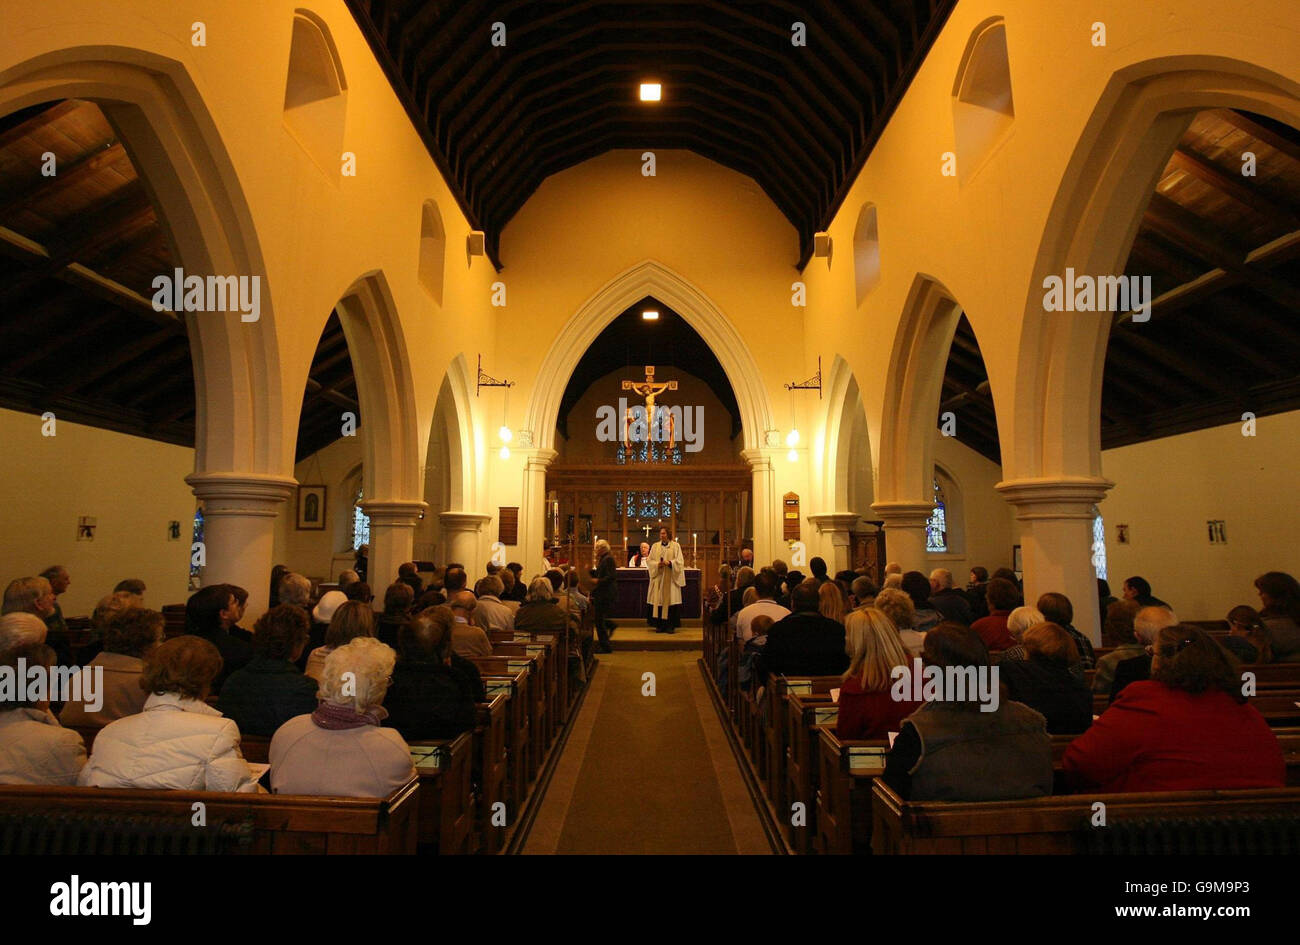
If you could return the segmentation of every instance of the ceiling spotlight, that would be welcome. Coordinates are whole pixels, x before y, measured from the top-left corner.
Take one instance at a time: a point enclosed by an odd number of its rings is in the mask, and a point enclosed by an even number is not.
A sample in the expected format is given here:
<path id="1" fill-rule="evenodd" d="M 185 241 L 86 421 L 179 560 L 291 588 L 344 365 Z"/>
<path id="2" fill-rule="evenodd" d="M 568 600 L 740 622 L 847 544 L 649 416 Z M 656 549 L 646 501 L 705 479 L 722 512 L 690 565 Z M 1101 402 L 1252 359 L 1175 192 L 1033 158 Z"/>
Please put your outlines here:
<path id="1" fill-rule="evenodd" d="M 656 102 L 661 100 L 662 91 L 661 84 L 657 82 L 644 82 L 640 84 L 640 100 L 646 102 Z"/>
<path id="2" fill-rule="evenodd" d="M 508 446 L 502 446 L 499 452 L 499 455 L 502 460 L 508 460 L 511 454 L 510 450 Z"/>
<path id="3" fill-rule="evenodd" d="M 512 432 L 508 426 L 503 424 L 500 428 L 498 432 L 499 437 L 503 443 L 508 443 L 512 438 Z"/>
<path id="4" fill-rule="evenodd" d="M 789 462 L 794 463 L 798 461 L 798 451 L 792 447 L 787 454 L 787 458 Z"/>
<path id="5" fill-rule="evenodd" d="M 785 442 L 787 446 L 793 448 L 797 446 L 800 440 L 800 435 L 797 429 L 792 429 L 787 435 Z"/>
<path id="6" fill-rule="evenodd" d="M 641 313 L 643 320 L 658 320 L 660 313 L 656 310 L 645 310 Z"/>

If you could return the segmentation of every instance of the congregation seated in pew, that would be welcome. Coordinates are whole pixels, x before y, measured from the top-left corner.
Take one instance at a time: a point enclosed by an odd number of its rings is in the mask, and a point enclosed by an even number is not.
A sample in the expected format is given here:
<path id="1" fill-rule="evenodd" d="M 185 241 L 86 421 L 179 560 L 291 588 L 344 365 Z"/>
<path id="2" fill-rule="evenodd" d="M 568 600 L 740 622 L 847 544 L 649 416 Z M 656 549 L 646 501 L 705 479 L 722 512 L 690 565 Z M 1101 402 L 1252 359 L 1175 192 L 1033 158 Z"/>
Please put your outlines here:
<path id="1" fill-rule="evenodd" d="M 1131 682 L 1088 731 L 1073 740 L 1062 759 L 1066 778 L 1073 791 L 1095 790 L 1108 793 L 1278 787 L 1285 786 L 1285 765 L 1279 742 L 1263 717 L 1242 695 L 1240 675 L 1231 658 L 1205 632 L 1195 627 L 1176 624 L 1161 628 L 1156 635 L 1149 680 Z"/>
<path id="2" fill-rule="evenodd" d="M 452 665 L 451 645 L 455 624 L 452 610 L 445 605 L 427 610 L 408 621 L 399 632 L 399 656 L 385 702 L 388 716 L 384 724 L 396 730 L 407 740 L 452 738 L 475 727 L 476 703 L 480 698 L 473 681 L 464 670 Z M 477 669 L 467 663 L 469 670 L 477 677 Z M 477 689 L 482 689 L 480 678 Z"/>
<path id="3" fill-rule="evenodd" d="M 1027 652 L 1022 641 L 1024 632 L 1030 628 L 1046 621 L 1042 613 L 1036 608 L 1021 605 L 1010 612 L 1007 618 L 1007 629 L 1015 644 L 1002 652 L 999 657 L 999 665 L 1014 660 L 1023 660 L 1027 658 Z"/>
<path id="4" fill-rule="evenodd" d="M 1002 800 L 1050 795 L 1053 784 L 1052 744 L 1042 714 L 1018 702 L 997 699 L 995 711 L 982 711 L 986 706 L 968 692 L 961 698 L 948 691 L 942 700 L 929 701 L 902 721 L 899 733 L 887 757 L 883 778 L 903 799 L 949 801 Z M 923 653 L 924 666 L 989 675 L 990 663 L 984 642 L 973 629 L 945 621 L 927 633 Z"/>
<path id="5" fill-rule="evenodd" d="M 320 701 L 313 712 L 290 719 L 273 735 L 269 750 L 272 793 L 355 797 L 385 797 L 406 783 L 415 774 L 408 744 L 395 729 L 379 727 L 387 714 L 383 704 L 397 657 L 391 648 L 371 636 L 360 636 L 333 649 L 325 659 L 320 685 Z"/>
<path id="6" fill-rule="evenodd" d="M 323 644 L 308 655 L 304 673 L 318 682 L 322 679 L 325 661 L 334 650 L 359 637 L 374 637 L 375 624 L 373 611 L 369 607 L 358 602 L 343 600 L 332 612 L 324 637 Z"/>
<path id="7" fill-rule="evenodd" d="M 486 630 L 477 623 L 476 618 L 479 604 L 474 594 L 465 589 L 452 593 L 448 605 L 454 618 L 450 643 L 453 650 L 462 656 L 488 656 L 492 654 L 492 648 Z"/>
<path id="8" fill-rule="evenodd" d="M 1273 659 L 1277 662 L 1300 662 L 1300 583 L 1291 575 L 1283 572 L 1273 571 L 1262 575 L 1254 581 L 1261 603 L 1259 615 L 1268 631 Z"/>
<path id="9" fill-rule="evenodd" d="M 24 784 L 75 785 L 86 761 L 86 750 L 81 734 L 61 726 L 49 710 L 49 699 L 18 698 L 19 693 L 15 692 L 0 699 L 0 784 Z M 0 649 L 0 672 L 17 674 L 21 665 L 27 672 L 36 666 L 47 671 L 55 662 L 55 651 L 41 642 L 24 642 Z"/>
<path id="10" fill-rule="evenodd" d="M 882 612 L 896 628 L 900 641 L 910 657 L 919 657 L 923 650 L 926 633 L 914 629 L 915 607 L 910 596 L 897 587 L 885 587 L 874 597 L 874 607 Z"/>
<path id="11" fill-rule="evenodd" d="M 242 735 L 271 736 L 282 724 L 295 716 L 313 711 L 317 703 L 317 681 L 301 672 L 296 664 L 307 642 L 309 631 L 308 619 L 301 608 L 282 604 L 269 611 L 257 620 L 253 637 L 253 657 L 247 665 L 230 675 L 220 695 L 218 708 L 237 725 Z"/>
<path id="12" fill-rule="evenodd" d="M 994 577 L 987 585 L 986 595 L 988 606 L 988 615 L 975 621 L 971 626 L 984 643 L 989 652 L 1000 652 L 1014 646 L 1015 642 L 1007 628 L 1007 620 L 1013 609 L 1021 605 L 1021 594 L 1014 581 L 1001 577 Z"/>
<path id="13" fill-rule="evenodd" d="M 1079 654 L 1070 635 L 1056 623 L 1042 622 L 1026 630 L 1022 638 L 1026 656 L 1020 660 L 1003 661 L 998 664 L 999 677 L 1009 699 L 1022 703 L 1044 715 L 1049 735 L 1074 734 L 1085 731 L 1092 722 L 1092 696 L 1082 677 L 1072 672 L 1071 668 L 1079 662 Z"/>
<path id="14" fill-rule="evenodd" d="M 1220 641 L 1221 645 L 1243 663 L 1260 664 L 1273 662 L 1270 632 L 1255 609 L 1241 604 L 1231 609 L 1227 616 L 1229 634 Z"/>
<path id="15" fill-rule="evenodd" d="M 139 684 L 148 694 L 142 712 L 109 723 L 97 734 L 91 754 L 78 779 L 79 785 L 96 787 L 254 792 L 259 789 L 253 772 L 241 754 L 239 728 L 205 701 L 222 667 L 222 657 L 213 643 L 195 635 L 185 635 L 164 642 L 147 655 Z"/>
<path id="16" fill-rule="evenodd" d="M 131 605 L 132 595 L 118 592 L 105 598 L 96 609 L 95 619 L 103 631 L 103 648 L 80 673 L 94 673 L 97 668 L 102 671 L 97 695 L 98 709 L 88 706 L 85 694 L 88 690 L 84 684 L 72 687 L 71 692 L 81 693 L 81 698 L 70 698 L 61 711 L 59 718 L 64 726 L 102 727 L 116 720 L 142 712 L 148 695 L 140 685 L 146 657 L 163 641 L 164 619 L 162 613 Z"/>
<path id="17" fill-rule="evenodd" d="M 229 585 L 215 584 L 201 589 L 191 596 L 186 605 L 186 633 L 208 641 L 217 649 L 222 661 L 217 675 L 210 683 L 211 693 L 217 694 L 229 674 L 247 664 L 252 656 L 251 643 L 231 634 L 230 627 L 235 626 L 240 614 L 238 602 Z"/>
<path id="18" fill-rule="evenodd" d="M 414 599 L 414 593 L 407 583 L 398 581 L 392 584 L 386 589 L 383 605 L 383 610 L 376 620 L 375 636 L 390 647 L 397 647 L 397 633 L 410 615 Z"/>
<path id="19" fill-rule="evenodd" d="M 1093 693 L 1101 695 L 1109 695 L 1114 678 L 1116 666 L 1124 660 L 1146 656 L 1146 643 L 1137 638 L 1135 619 L 1141 608 L 1135 601 L 1117 600 L 1109 604 L 1104 612 L 1103 641 L 1110 641 L 1111 650 L 1098 658 L 1092 685 Z"/>
<path id="20" fill-rule="evenodd" d="M 1152 663 L 1152 651 L 1159 631 L 1167 627 L 1179 625 L 1179 620 L 1170 608 L 1162 606 L 1141 607 L 1134 619 L 1134 630 L 1137 640 L 1143 645 L 1141 653 L 1120 660 L 1113 665 L 1113 675 L 1109 691 L 1109 699 L 1112 704 L 1118 696 L 1130 683 L 1148 679 Z"/>
<path id="21" fill-rule="evenodd" d="M 893 672 L 895 667 L 908 665 L 911 659 L 904 649 L 895 627 L 884 612 L 873 606 L 852 611 L 846 618 L 846 646 L 851 660 L 839 693 L 836 735 L 842 739 L 878 739 L 899 731 L 902 720 L 920 708 L 920 702 L 895 698 Z"/>
<path id="22" fill-rule="evenodd" d="M 821 614 L 819 589 L 812 581 L 798 584 L 791 593 L 792 613 L 775 621 L 769 630 L 758 666 L 760 678 L 772 675 L 824 676 L 841 674 L 848 666 L 848 655 L 845 648 L 845 629 L 843 625 Z"/>

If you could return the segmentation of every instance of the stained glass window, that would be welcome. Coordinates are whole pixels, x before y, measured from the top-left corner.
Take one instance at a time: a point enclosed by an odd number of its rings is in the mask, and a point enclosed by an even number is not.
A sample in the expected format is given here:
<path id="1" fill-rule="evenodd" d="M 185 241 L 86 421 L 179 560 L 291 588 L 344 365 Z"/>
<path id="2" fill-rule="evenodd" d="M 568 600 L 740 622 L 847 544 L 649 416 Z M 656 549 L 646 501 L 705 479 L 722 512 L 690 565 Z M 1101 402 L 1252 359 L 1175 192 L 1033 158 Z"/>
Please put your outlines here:
<path id="1" fill-rule="evenodd" d="M 621 442 L 615 448 L 615 462 L 621 466 L 630 463 L 665 462 L 680 466 L 682 462 L 682 447 L 675 444 L 670 451 L 667 444 L 656 441 L 630 443 L 626 448 Z"/>
<path id="2" fill-rule="evenodd" d="M 1093 531 L 1092 544 L 1092 561 L 1097 578 L 1107 581 L 1107 557 L 1105 539 L 1105 532 L 1103 519 L 1098 509 L 1094 507 Z"/>
<path id="3" fill-rule="evenodd" d="M 362 511 L 361 504 L 363 497 L 363 488 L 359 486 L 357 491 L 354 508 L 354 513 L 352 525 L 352 547 L 354 551 L 364 544 L 369 544 L 370 538 L 370 518 Z"/>
<path id="4" fill-rule="evenodd" d="M 615 516 L 622 516 L 625 499 L 627 503 L 627 517 L 634 519 L 667 519 L 672 517 L 674 513 L 680 514 L 682 510 L 682 493 L 674 491 L 631 491 L 627 492 L 615 491 Z"/>
<path id="5" fill-rule="evenodd" d="M 949 550 L 948 545 L 945 498 L 936 476 L 933 480 L 933 506 L 932 513 L 926 524 L 927 553 L 945 553 Z"/>
<path id="6" fill-rule="evenodd" d="M 201 507 L 196 507 L 192 527 L 192 542 L 201 545 L 204 541 L 204 515 Z M 195 564 L 195 556 L 192 544 L 191 553 L 190 578 L 197 578 L 201 572 L 201 568 Z"/>

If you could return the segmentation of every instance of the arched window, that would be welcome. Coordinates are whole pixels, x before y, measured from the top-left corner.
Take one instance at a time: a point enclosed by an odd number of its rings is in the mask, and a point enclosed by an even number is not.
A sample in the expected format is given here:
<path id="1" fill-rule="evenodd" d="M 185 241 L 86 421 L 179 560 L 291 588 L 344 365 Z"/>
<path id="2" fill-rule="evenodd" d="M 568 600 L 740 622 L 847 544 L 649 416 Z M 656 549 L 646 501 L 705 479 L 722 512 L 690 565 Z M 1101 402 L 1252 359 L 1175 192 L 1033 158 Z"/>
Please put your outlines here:
<path id="1" fill-rule="evenodd" d="M 945 553 L 949 551 L 948 538 L 946 500 L 938 479 L 937 474 L 933 480 L 933 506 L 932 513 L 926 524 L 927 553 Z"/>
<path id="2" fill-rule="evenodd" d="M 354 551 L 364 544 L 369 544 L 370 538 L 370 517 L 363 512 L 361 505 L 363 494 L 363 487 L 359 486 L 356 492 L 352 525 L 352 547 Z"/>
<path id="3" fill-rule="evenodd" d="M 1108 581 L 1107 572 L 1107 557 L 1105 539 L 1105 532 L 1103 518 L 1098 508 L 1094 506 L 1092 510 L 1093 514 L 1092 561 L 1097 578 Z"/>

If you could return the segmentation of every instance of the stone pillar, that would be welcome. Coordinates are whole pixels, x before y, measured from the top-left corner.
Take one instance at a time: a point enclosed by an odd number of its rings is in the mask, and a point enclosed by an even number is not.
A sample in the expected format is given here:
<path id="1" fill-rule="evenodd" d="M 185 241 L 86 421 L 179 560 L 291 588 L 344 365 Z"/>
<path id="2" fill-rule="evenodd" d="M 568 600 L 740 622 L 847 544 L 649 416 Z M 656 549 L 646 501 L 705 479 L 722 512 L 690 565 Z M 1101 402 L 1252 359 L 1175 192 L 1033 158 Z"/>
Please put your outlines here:
<path id="1" fill-rule="evenodd" d="M 828 562 L 828 568 L 832 576 L 838 571 L 850 569 L 851 563 L 851 533 L 860 518 L 854 513 L 826 513 L 808 516 L 808 520 L 816 527 L 819 534 L 829 534 L 833 550 L 831 558 Z"/>
<path id="2" fill-rule="evenodd" d="M 248 628 L 267 608 L 276 521 L 284 502 L 294 495 L 298 483 L 293 478 L 251 473 L 195 473 L 185 478 L 195 496 L 204 502 L 204 586 L 227 582 L 248 590 L 249 596 L 243 625 Z"/>
<path id="3" fill-rule="evenodd" d="M 884 522 L 886 549 L 886 563 L 896 562 L 902 566 L 904 572 L 915 570 L 928 574 L 926 554 L 926 524 L 933 512 L 933 504 L 929 502 L 883 501 L 874 503 L 871 508 L 876 517 Z"/>
<path id="4" fill-rule="evenodd" d="M 522 576 L 526 582 L 534 575 L 544 573 L 547 567 L 543 552 L 543 545 L 546 539 L 546 471 L 557 456 L 557 451 L 547 448 L 530 448 L 524 452 L 524 479 L 519 520 L 519 549 L 510 560 L 517 560 L 525 567 Z M 566 513 L 561 509 L 562 522 Z"/>
<path id="5" fill-rule="evenodd" d="M 473 581 L 483 575 L 490 554 L 483 548 L 480 535 L 482 527 L 492 519 L 490 515 L 477 513 L 448 511 L 440 513 L 439 518 L 444 539 L 440 565 L 455 561 L 463 564 L 471 578 L 471 590 Z"/>
<path id="6" fill-rule="evenodd" d="M 753 528 L 754 560 L 756 565 L 768 565 L 777 555 L 778 543 L 784 553 L 785 547 L 780 526 L 780 498 L 776 493 L 773 454 L 777 451 L 770 449 L 745 449 L 741 455 L 750 464 L 752 472 L 752 494 L 751 501 Z"/>
<path id="7" fill-rule="evenodd" d="M 413 560 L 415 531 L 421 514 L 428 506 L 420 500 L 395 500 L 363 499 L 361 509 L 370 519 L 370 536 L 367 580 L 376 596 L 381 599 L 387 587 L 396 580 L 400 564 Z"/>
<path id="8" fill-rule="evenodd" d="M 1101 644 L 1101 623 L 1095 570 L 1092 561 L 1092 528 L 1095 507 L 1114 483 L 1101 478 L 1080 476 L 1011 480 L 998 483 L 996 488 L 1016 510 L 1021 527 L 1021 544 L 1024 573 L 1024 594 L 1026 603 L 1032 605 L 1042 593 L 1063 592 L 1073 605 L 1075 627 L 1097 645 Z"/>

